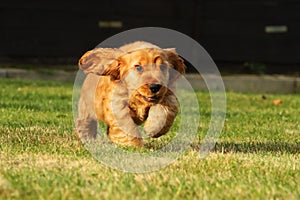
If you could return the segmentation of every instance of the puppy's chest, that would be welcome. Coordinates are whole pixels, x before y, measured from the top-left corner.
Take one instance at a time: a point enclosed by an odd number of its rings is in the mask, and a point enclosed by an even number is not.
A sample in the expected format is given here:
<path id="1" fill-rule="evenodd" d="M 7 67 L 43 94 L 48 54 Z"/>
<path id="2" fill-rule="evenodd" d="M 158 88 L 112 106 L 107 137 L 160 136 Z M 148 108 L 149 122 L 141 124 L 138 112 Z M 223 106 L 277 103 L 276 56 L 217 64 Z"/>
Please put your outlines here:
<path id="1" fill-rule="evenodd" d="M 149 105 L 145 105 L 141 103 L 137 102 L 129 102 L 129 104 L 130 114 L 135 123 L 139 125 L 141 124 L 147 119 L 150 107 Z"/>

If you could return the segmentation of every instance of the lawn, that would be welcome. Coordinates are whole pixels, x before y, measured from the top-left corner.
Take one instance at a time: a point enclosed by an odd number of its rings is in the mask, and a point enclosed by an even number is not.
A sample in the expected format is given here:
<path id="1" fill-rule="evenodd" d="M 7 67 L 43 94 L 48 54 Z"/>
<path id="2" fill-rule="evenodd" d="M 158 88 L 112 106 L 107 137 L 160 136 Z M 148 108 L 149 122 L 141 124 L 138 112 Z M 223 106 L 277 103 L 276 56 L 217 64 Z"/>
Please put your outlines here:
<path id="1" fill-rule="evenodd" d="M 207 157 L 199 160 L 199 147 L 208 127 L 210 119 L 210 98 L 207 92 L 197 92 L 200 107 L 201 119 L 199 131 L 191 147 L 174 163 L 160 170 L 149 173 L 126 173 L 112 169 L 98 162 L 83 146 L 74 133 L 72 110 L 72 83 L 0 79 L 1 92 L 0 97 L 0 199 L 300 199 L 300 95 L 266 95 L 266 99 L 262 99 L 262 94 L 247 94 L 227 93 L 227 114 L 224 129 L 214 149 Z M 273 99 L 281 99 L 284 103 L 280 105 L 272 105 Z M 155 141 L 151 141 L 148 146 L 155 145 Z"/>

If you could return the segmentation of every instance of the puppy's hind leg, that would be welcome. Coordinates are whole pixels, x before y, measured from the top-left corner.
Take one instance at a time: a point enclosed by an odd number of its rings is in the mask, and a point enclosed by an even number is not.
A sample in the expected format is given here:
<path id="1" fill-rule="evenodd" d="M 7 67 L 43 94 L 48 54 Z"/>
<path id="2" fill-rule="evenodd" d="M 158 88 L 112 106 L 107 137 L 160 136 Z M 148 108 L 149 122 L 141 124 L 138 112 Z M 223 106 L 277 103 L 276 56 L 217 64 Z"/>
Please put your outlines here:
<path id="1" fill-rule="evenodd" d="M 77 119 L 75 123 L 76 128 L 76 132 L 79 137 L 83 142 L 95 139 L 97 134 L 97 123 L 98 123 L 95 119 L 89 118 L 85 119 Z"/>
<path id="2" fill-rule="evenodd" d="M 97 125 L 98 123 L 93 113 L 92 106 L 92 105 L 86 103 L 85 99 L 83 98 L 82 97 L 79 101 L 78 112 L 78 117 L 75 122 L 76 132 L 76 133 L 82 141 L 83 142 L 95 139 L 97 134 Z"/>
<path id="3" fill-rule="evenodd" d="M 78 104 L 78 116 L 75 122 L 76 132 L 80 139 L 84 142 L 88 140 L 92 140 L 96 138 L 97 132 L 97 126 L 98 122 L 97 122 L 95 113 L 94 108 L 94 97 L 97 84 L 99 77 L 96 76 L 92 74 L 89 74 L 86 78 L 82 87 L 80 98 Z"/>

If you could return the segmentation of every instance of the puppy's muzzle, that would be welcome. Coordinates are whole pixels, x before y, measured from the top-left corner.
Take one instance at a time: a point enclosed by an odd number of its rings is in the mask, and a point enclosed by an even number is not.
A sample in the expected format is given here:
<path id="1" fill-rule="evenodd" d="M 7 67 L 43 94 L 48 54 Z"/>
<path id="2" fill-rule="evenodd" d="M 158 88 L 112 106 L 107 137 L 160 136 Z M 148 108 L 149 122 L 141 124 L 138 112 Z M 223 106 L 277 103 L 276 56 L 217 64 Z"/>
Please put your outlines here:
<path id="1" fill-rule="evenodd" d="M 154 94 L 156 93 L 161 89 L 162 85 L 158 84 L 150 84 L 149 87 L 150 91 Z"/>

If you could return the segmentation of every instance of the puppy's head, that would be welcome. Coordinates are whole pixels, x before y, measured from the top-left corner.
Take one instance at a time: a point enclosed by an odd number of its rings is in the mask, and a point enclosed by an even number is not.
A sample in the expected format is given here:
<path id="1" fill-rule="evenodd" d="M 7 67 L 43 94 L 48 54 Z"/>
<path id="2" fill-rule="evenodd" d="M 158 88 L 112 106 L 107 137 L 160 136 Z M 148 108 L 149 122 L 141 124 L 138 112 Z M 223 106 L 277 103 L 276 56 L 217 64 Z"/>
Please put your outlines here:
<path id="1" fill-rule="evenodd" d="M 119 49 L 98 48 L 88 52 L 84 55 L 82 57 L 79 62 L 79 68 L 83 70 L 86 73 L 92 73 L 105 76 L 110 76 L 112 81 L 117 81 L 121 80 L 126 86 L 131 95 L 143 101 L 151 103 L 157 103 L 162 99 L 167 91 L 169 86 L 174 83 L 179 76 L 185 72 L 185 66 L 182 59 L 177 55 L 174 49 L 167 49 L 149 48 L 141 49 L 125 52 L 123 52 Z"/>

